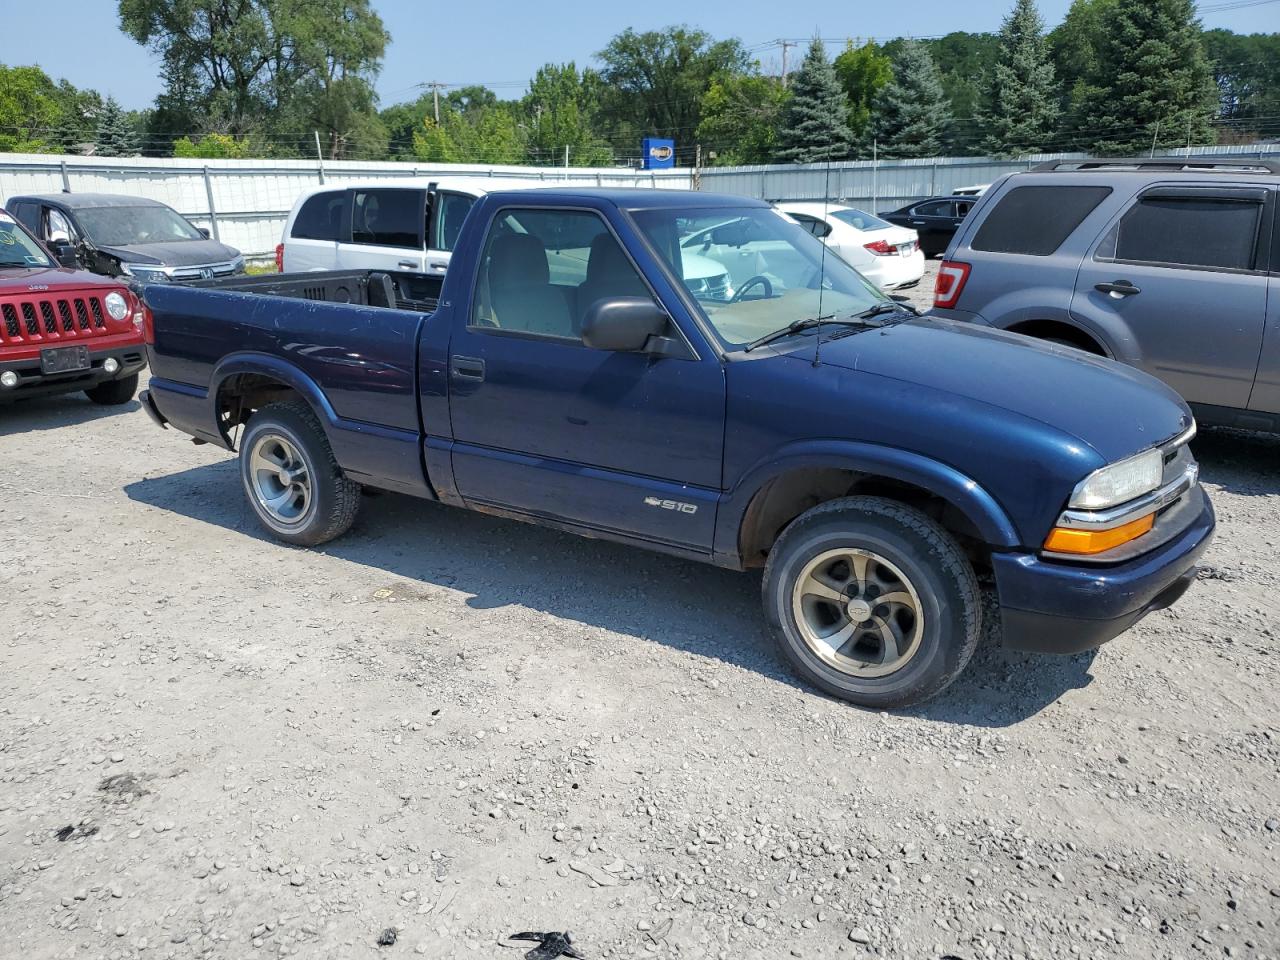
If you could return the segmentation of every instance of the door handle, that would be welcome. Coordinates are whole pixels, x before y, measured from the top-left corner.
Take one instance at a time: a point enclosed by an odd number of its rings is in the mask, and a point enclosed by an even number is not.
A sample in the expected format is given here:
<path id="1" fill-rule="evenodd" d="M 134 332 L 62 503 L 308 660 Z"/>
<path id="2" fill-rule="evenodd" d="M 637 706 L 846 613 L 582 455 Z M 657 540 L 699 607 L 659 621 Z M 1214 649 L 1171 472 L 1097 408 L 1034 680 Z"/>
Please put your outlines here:
<path id="1" fill-rule="evenodd" d="M 419 268 L 419 264 L 415 261 L 411 260 L 401 260 L 397 262 L 397 266 L 410 270 L 415 270 Z"/>
<path id="2" fill-rule="evenodd" d="M 910 221 L 913 225 L 925 225 L 927 221 L 921 220 L 916 220 L 914 219 Z"/>
<path id="3" fill-rule="evenodd" d="M 451 359 L 450 367 L 452 376 L 456 379 L 474 381 L 483 381 L 485 374 L 485 364 L 483 359 L 455 355 Z"/>
<path id="4" fill-rule="evenodd" d="M 1141 289 L 1130 282 L 1125 280 L 1120 280 L 1110 283 L 1099 283 L 1095 285 L 1095 289 L 1101 292 L 1108 294 L 1115 299 L 1119 299 L 1140 293 Z"/>
<path id="5" fill-rule="evenodd" d="M 447 267 L 447 262 L 430 262 L 428 265 L 431 270 L 446 271 Z"/>

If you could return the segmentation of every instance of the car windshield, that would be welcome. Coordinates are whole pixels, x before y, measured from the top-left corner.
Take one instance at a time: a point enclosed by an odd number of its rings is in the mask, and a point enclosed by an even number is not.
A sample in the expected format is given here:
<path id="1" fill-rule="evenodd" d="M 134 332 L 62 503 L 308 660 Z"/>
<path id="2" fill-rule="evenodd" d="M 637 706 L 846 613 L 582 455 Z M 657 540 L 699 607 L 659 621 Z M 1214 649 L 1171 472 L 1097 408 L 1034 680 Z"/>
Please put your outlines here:
<path id="1" fill-rule="evenodd" d="M 28 235 L 22 228 L 5 213 L 0 212 L 0 267 L 45 267 L 52 266 L 49 259 L 35 240 Z"/>
<path id="2" fill-rule="evenodd" d="M 891 228 L 891 224 L 873 215 L 857 209 L 841 209 L 831 211 L 831 216 L 859 230 L 866 231 L 871 231 Z"/>
<path id="3" fill-rule="evenodd" d="M 838 318 L 849 317 L 885 301 L 885 296 L 840 258 L 825 253 L 825 246 L 795 222 L 766 207 L 739 208 L 673 208 L 636 211 L 633 216 L 643 234 L 696 301 L 709 323 L 729 346 L 741 346 L 791 324 L 820 316 Z M 711 285 L 693 280 L 686 261 L 716 263 L 728 273 L 728 284 Z"/>
<path id="4" fill-rule="evenodd" d="M 79 209 L 76 215 L 89 239 L 101 246 L 118 246 L 204 239 L 202 235 L 175 211 L 164 206 L 122 206 Z"/>

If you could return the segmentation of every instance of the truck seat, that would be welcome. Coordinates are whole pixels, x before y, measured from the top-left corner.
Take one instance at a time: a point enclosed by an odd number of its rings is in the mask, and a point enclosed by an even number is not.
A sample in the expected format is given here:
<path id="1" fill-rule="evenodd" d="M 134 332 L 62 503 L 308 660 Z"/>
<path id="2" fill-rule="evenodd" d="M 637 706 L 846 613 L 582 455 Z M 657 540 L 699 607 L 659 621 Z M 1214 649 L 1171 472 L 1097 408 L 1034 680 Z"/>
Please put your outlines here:
<path id="1" fill-rule="evenodd" d="M 592 241 L 584 279 L 577 289 L 577 308 L 575 312 L 575 333 L 580 334 L 587 310 L 600 299 L 618 297 L 651 297 L 650 293 L 615 238 L 607 232 L 597 235 Z"/>
<path id="2" fill-rule="evenodd" d="M 494 239 L 489 258 L 488 279 L 493 322 L 502 329 L 523 331 L 561 337 L 575 337 L 570 308 L 564 291 L 551 284 L 546 250 L 541 241 L 532 235 L 511 233 Z"/>

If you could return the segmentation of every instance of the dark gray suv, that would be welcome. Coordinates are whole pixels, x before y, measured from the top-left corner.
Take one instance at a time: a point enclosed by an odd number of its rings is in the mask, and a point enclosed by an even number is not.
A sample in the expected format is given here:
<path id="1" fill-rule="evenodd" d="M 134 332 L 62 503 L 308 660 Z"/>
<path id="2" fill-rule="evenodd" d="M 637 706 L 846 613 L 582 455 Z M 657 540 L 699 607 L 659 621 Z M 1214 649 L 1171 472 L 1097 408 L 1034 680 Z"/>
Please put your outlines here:
<path id="1" fill-rule="evenodd" d="M 1073 346 L 1139 367 L 1171 384 L 1192 406 L 1201 422 L 1280 432 L 1280 161 L 1190 157 L 1129 160 L 1056 161 L 1001 179 L 987 191 L 955 237 L 939 270 L 934 314 L 998 327 Z"/>

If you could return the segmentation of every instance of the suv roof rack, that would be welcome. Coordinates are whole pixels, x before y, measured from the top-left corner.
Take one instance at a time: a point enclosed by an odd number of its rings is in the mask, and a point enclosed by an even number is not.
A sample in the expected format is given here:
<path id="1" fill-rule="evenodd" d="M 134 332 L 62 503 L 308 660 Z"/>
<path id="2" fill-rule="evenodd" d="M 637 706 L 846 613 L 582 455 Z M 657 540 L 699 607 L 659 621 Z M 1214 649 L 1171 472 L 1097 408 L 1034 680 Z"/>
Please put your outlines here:
<path id="1" fill-rule="evenodd" d="M 1129 158 L 1059 160 L 1044 162 L 1032 168 L 1032 172 L 1075 172 L 1097 170 L 1159 171 L 1168 172 L 1280 174 L 1280 160 L 1202 156 L 1184 157 Z"/>

